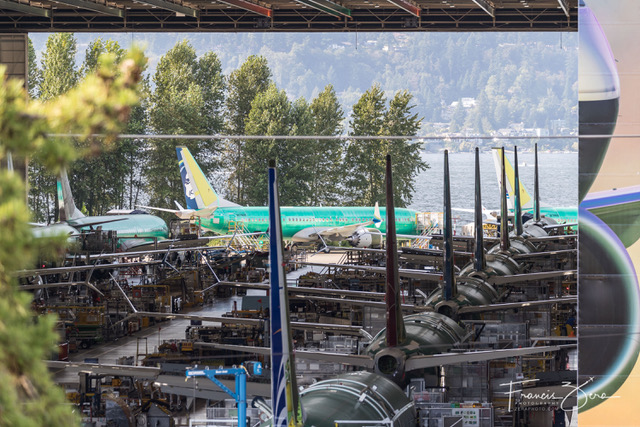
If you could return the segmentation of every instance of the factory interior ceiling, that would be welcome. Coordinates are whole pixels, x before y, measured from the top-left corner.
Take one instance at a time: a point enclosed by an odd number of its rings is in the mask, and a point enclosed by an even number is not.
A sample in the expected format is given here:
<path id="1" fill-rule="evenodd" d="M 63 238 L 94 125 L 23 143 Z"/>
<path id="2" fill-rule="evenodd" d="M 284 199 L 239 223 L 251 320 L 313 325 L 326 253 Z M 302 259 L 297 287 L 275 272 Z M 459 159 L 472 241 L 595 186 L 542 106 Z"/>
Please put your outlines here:
<path id="1" fill-rule="evenodd" d="M 577 31 L 578 0 L 180 0 L 0 0 L 0 32 L 255 32 L 301 32 L 413 31 Z"/>

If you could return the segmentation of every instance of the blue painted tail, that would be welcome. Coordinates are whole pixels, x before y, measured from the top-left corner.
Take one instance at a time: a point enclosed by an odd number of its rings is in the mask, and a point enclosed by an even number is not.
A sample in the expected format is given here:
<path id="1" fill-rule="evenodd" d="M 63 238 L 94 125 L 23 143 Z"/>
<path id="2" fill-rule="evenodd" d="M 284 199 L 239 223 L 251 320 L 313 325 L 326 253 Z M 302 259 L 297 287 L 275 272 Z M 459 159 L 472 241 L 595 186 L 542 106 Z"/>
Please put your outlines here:
<path id="1" fill-rule="evenodd" d="M 277 173 L 274 162 L 270 162 L 268 191 L 269 195 L 269 225 L 270 241 L 269 245 L 270 267 L 270 312 L 272 387 L 273 427 L 303 426 L 303 416 L 296 382 L 294 357 L 292 349 L 292 342 L 289 315 L 289 308 L 284 267 L 283 246 L 280 209 L 278 196 Z"/>

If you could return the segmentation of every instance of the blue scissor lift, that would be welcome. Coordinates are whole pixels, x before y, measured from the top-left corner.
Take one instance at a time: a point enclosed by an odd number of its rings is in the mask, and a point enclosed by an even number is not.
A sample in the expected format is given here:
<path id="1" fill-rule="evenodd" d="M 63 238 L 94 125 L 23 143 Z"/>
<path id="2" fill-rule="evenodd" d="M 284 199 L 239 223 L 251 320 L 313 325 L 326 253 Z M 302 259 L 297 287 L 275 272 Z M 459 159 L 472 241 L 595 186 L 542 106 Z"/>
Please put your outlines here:
<path id="1" fill-rule="evenodd" d="M 246 378 L 250 371 L 252 375 L 262 375 L 262 364 L 259 362 L 248 362 L 239 367 L 212 369 L 192 369 L 186 371 L 186 377 L 199 377 L 204 376 L 208 378 L 229 395 L 236 401 L 238 408 L 238 427 L 246 427 L 246 414 L 247 410 L 246 387 Z M 232 391 L 216 378 L 217 375 L 235 375 L 235 392 Z"/>

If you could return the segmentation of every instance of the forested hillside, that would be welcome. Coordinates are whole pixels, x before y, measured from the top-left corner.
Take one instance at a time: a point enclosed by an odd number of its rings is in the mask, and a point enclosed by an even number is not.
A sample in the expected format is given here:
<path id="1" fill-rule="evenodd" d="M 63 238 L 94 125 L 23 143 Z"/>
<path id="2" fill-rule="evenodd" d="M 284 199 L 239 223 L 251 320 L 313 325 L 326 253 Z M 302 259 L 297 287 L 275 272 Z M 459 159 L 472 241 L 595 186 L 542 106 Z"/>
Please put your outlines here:
<path id="1" fill-rule="evenodd" d="M 399 90 L 407 90 L 414 96 L 415 112 L 424 120 L 421 134 L 432 132 L 459 132 L 466 128 L 470 134 L 486 133 L 513 126 L 517 128 L 545 128 L 552 134 L 567 134 L 577 129 L 577 33 L 363 33 L 335 34 L 331 33 L 175 34 L 150 34 L 108 35 L 126 48 L 132 41 L 146 43 L 146 51 L 151 60 L 149 72 L 153 73 L 161 56 L 186 37 L 199 55 L 211 50 L 219 57 L 224 75 L 236 69 L 251 55 L 261 55 L 267 59 L 274 83 L 292 99 L 303 97 L 308 100 L 318 95 L 328 83 L 332 85 L 347 114 L 363 93 L 377 82 L 388 97 Z M 95 35 L 78 34 L 78 62 L 82 61 L 81 54 Z M 44 48 L 45 35 L 32 34 L 37 52 Z M 474 99 L 475 106 L 467 103 L 456 110 L 455 104 L 464 98 Z M 431 123 L 445 123 L 444 127 Z"/>

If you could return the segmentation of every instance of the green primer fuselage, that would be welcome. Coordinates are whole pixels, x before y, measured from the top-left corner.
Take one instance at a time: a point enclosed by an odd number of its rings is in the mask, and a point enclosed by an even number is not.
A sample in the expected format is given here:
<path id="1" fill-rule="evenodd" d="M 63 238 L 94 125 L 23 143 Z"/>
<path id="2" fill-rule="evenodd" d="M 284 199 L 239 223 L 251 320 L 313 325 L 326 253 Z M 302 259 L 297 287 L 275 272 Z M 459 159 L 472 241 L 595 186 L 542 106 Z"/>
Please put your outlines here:
<path id="1" fill-rule="evenodd" d="M 142 214 L 135 214 L 131 215 L 115 215 L 93 216 L 69 220 L 68 224 L 81 231 L 88 231 L 99 228 L 103 231 L 116 231 L 119 240 L 126 239 L 151 239 L 155 238 L 162 239 L 166 239 L 169 235 L 169 231 L 165 221 L 158 217 L 152 215 Z M 83 224 L 94 224 L 103 222 L 105 223 L 89 226 Z"/>
<path id="2" fill-rule="evenodd" d="M 315 227 L 337 227 L 368 222 L 374 218 L 374 207 L 281 207 L 282 231 L 284 239 L 289 239 L 302 230 Z M 268 227 L 268 207 L 224 207 L 216 209 L 212 216 L 207 218 L 201 218 L 201 226 L 218 233 L 227 234 L 241 223 L 248 232 L 266 232 Z M 418 234 L 416 211 L 403 208 L 395 208 L 396 220 L 396 233 L 401 234 Z M 379 229 L 383 233 L 387 231 L 384 219 Z M 386 209 L 380 208 L 380 216 L 385 219 Z M 368 228 L 374 228 L 371 224 Z"/>
<path id="3" fill-rule="evenodd" d="M 578 209 L 574 207 L 541 207 L 540 210 L 541 216 L 553 219 L 559 223 L 578 223 Z M 534 214 L 533 209 L 523 209 L 523 213 L 527 212 L 533 214 Z"/>

